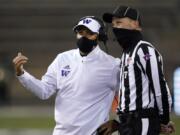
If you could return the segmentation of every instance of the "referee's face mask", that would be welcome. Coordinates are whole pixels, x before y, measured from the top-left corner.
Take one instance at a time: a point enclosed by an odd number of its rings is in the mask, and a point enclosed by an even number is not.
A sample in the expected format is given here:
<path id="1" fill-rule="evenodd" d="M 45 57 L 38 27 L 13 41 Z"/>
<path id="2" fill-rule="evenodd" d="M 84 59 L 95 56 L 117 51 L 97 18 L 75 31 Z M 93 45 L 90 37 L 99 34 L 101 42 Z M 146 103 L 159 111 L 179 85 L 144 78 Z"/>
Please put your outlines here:
<path id="1" fill-rule="evenodd" d="M 118 43 L 125 49 L 132 43 L 132 41 L 136 40 L 136 38 L 139 38 L 141 29 L 141 20 L 139 14 L 139 12 L 137 10 L 130 7 L 124 6 L 119 6 L 112 12 L 114 13 L 104 13 L 103 18 L 104 21 L 108 23 L 112 23 L 112 29 Z"/>
<path id="2" fill-rule="evenodd" d="M 136 30 L 132 30 L 123 28 L 117 28 L 113 27 L 113 29 L 112 29 L 117 41 L 118 41 L 118 42 L 122 47 L 122 48 L 126 49 L 131 44 L 134 39 L 135 41 L 135 39 L 140 32 Z"/>
<path id="3" fill-rule="evenodd" d="M 137 38 L 140 33 L 141 28 L 140 30 L 139 26 L 138 21 L 136 21 L 126 17 L 127 18 L 119 18 L 113 17 L 112 20 L 112 30 L 116 38 L 116 39 L 122 48 L 124 49 L 128 48 L 131 44 L 133 44 L 132 42 Z"/>

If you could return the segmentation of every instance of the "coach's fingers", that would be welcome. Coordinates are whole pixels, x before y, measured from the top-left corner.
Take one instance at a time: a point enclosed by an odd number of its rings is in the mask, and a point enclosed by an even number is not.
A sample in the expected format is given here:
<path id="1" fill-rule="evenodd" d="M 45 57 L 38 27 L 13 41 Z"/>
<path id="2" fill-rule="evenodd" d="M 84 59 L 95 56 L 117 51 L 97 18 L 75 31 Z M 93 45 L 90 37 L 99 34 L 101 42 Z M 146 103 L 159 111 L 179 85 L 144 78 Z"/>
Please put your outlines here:
<path id="1" fill-rule="evenodd" d="M 22 56 L 18 56 L 13 59 L 13 63 L 16 64 L 20 61 L 23 60 L 27 60 L 29 59 L 25 56 L 21 55 Z"/>
<path id="2" fill-rule="evenodd" d="M 15 67 L 16 73 L 18 73 L 18 74 L 23 72 L 24 71 L 23 66 L 23 64 L 27 63 L 27 61 L 19 61 L 21 62 L 17 63 Z"/>
<path id="3" fill-rule="evenodd" d="M 22 66 L 23 64 L 27 63 L 27 60 L 21 60 L 17 62 L 15 66 L 17 67 L 17 68 Z"/>
<path id="4" fill-rule="evenodd" d="M 18 76 L 22 75 L 24 72 L 23 66 L 26 62 L 27 64 L 28 58 L 26 56 L 22 55 L 22 54 L 20 51 L 17 56 L 13 59 L 13 62 L 16 74 Z"/>
<path id="5" fill-rule="evenodd" d="M 97 129 L 99 134 L 100 132 L 101 134 L 104 133 L 107 129 L 108 131 L 108 127 L 107 124 L 109 123 L 105 123 L 103 124 Z M 103 135 L 104 135 L 105 134 L 103 134 Z"/>
<path id="6" fill-rule="evenodd" d="M 26 58 L 20 57 L 22 58 L 16 58 L 13 62 L 15 65 L 21 61 L 25 60 L 23 61 L 25 61 L 29 60 Z"/>
<path id="7" fill-rule="evenodd" d="M 20 52 L 18 52 L 18 56 L 21 56 L 23 54 Z"/>
<path id="8" fill-rule="evenodd" d="M 13 63 L 15 63 L 19 57 L 20 57 L 21 53 L 17 53 L 19 54 L 13 58 Z"/>
<path id="9" fill-rule="evenodd" d="M 13 59 L 13 64 L 17 59 L 22 58 L 29 59 L 25 56 L 21 54 L 23 53 L 19 52 L 18 51 L 18 55 Z"/>
<path id="10" fill-rule="evenodd" d="M 23 61 L 28 61 L 28 58 L 24 57 L 20 57 L 22 58 L 17 58 L 14 62 L 15 65 L 20 62 Z"/>
<path id="11" fill-rule="evenodd" d="M 18 62 L 15 66 L 15 71 L 17 76 L 19 76 L 23 74 L 24 72 L 23 64 L 27 63 L 27 60 L 22 60 Z"/>
<path id="12" fill-rule="evenodd" d="M 105 128 L 102 129 L 102 128 L 98 130 L 98 134 L 103 135 L 105 134 L 103 133 L 105 133 L 107 129 Z"/>
<path id="13" fill-rule="evenodd" d="M 98 128 L 98 132 L 104 132 L 107 128 L 107 127 L 103 125 Z"/>
<path id="14" fill-rule="evenodd" d="M 106 130 L 103 135 L 111 135 L 113 133 L 111 131 L 107 130 Z"/>

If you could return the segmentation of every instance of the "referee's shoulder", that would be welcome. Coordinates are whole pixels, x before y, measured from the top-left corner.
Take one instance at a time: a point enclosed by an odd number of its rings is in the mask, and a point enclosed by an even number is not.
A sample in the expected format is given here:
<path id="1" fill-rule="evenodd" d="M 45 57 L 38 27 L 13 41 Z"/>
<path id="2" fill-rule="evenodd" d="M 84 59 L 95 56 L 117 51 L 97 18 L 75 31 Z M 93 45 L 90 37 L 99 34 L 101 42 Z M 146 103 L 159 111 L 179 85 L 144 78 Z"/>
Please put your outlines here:
<path id="1" fill-rule="evenodd" d="M 154 45 L 151 43 L 147 41 L 142 40 L 140 41 L 141 43 L 139 48 L 150 48 L 155 49 Z"/>
<path id="2" fill-rule="evenodd" d="M 154 52 L 155 52 L 159 55 L 161 55 L 158 49 L 151 43 L 147 41 L 142 40 L 140 45 L 139 46 L 138 51 L 137 49 L 137 54 L 141 49 L 141 51 L 145 52 L 149 51 L 147 52 L 150 53 L 150 50 L 154 50 Z"/>
<path id="3" fill-rule="evenodd" d="M 137 51 L 138 53 L 140 50 L 144 50 L 142 51 L 152 49 L 154 50 L 157 50 L 152 43 L 151 43 L 147 41 L 141 40 L 138 48 Z"/>

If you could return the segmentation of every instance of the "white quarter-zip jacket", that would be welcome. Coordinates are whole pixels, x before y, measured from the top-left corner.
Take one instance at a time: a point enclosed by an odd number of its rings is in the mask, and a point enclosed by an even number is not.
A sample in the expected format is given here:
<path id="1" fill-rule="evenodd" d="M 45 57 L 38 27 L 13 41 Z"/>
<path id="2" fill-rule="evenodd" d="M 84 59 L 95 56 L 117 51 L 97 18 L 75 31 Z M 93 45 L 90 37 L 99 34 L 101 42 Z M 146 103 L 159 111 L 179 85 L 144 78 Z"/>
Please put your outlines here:
<path id="1" fill-rule="evenodd" d="M 116 59 L 109 55 L 104 52 L 97 46 L 91 53 L 84 57 L 80 55 L 79 49 L 76 49 L 65 52 L 58 55 L 48 68 L 46 73 L 40 81 L 34 77 L 27 72 L 20 76 L 18 78 L 22 85 L 32 92 L 37 96 L 42 99 L 48 99 L 52 95 L 56 93 L 55 108 L 55 117 L 56 125 L 54 129 L 53 135 L 96 135 L 96 129 L 102 124 L 108 120 L 112 101 L 114 96 L 115 90 L 118 90 L 119 78 L 119 66 L 120 60 Z"/>

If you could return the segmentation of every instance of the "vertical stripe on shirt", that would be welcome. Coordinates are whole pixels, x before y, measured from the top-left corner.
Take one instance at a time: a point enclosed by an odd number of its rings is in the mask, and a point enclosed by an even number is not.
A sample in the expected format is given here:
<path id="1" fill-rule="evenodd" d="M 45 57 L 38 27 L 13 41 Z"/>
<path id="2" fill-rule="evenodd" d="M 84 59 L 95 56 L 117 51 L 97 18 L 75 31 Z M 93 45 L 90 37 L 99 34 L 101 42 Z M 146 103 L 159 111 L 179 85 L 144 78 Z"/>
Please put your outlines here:
<path id="1" fill-rule="evenodd" d="M 151 107 L 157 109 L 157 106 L 159 110 L 159 114 L 163 114 L 163 116 L 167 122 L 169 111 L 169 104 L 170 95 L 168 92 L 168 87 L 166 82 L 164 78 L 164 75 L 162 69 L 162 62 L 160 54 L 157 51 L 150 43 L 142 41 L 140 41 L 136 46 L 134 49 L 130 50 L 130 52 L 123 52 L 123 55 L 121 61 L 123 61 L 121 65 L 121 77 L 120 84 L 121 82 L 120 94 L 120 98 L 119 107 L 120 111 L 125 112 L 137 110 L 146 109 Z"/>
<path id="2" fill-rule="evenodd" d="M 147 135 L 149 126 L 149 119 L 147 118 L 143 118 L 142 120 L 141 118 L 142 124 L 142 130 L 141 135 Z"/>
<path id="3" fill-rule="evenodd" d="M 134 67 L 135 80 L 136 86 L 136 96 L 137 94 L 136 101 L 136 108 L 137 110 L 142 108 L 142 81 L 141 71 L 135 62 Z M 139 83 L 140 81 L 141 83 Z"/>
<path id="4" fill-rule="evenodd" d="M 153 95 L 154 93 L 154 99 L 155 97 L 155 89 L 152 76 L 151 64 L 150 59 L 146 59 L 146 73 L 148 77 L 149 81 L 149 86 L 150 84 L 149 89 L 150 90 L 152 90 Z M 149 55 L 151 57 L 149 53 L 148 47 L 146 46 L 142 46 L 142 50 L 144 54 L 145 55 Z"/>
<path id="5" fill-rule="evenodd" d="M 166 122 L 170 121 L 169 120 L 169 109 L 168 94 L 167 86 L 164 76 L 162 67 L 163 63 L 162 65 L 162 59 L 158 52 L 156 51 L 155 55 L 156 53 L 157 63 L 158 68 L 159 80 L 160 88 L 162 96 L 162 106 L 164 117 L 168 119 L 167 120 L 165 119 Z"/>
<path id="6" fill-rule="evenodd" d="M 129 110 L 130 96 L 129 80 L 129 75 L 128 66 L 130 65 L 127 65 L 126 60 L 128 57 L 128 55 L 125 55 L 125 59 L 124 57 L 125 61 L 124 66 L 125 64 L 124 68 L 123 77 L 124 75 L 124 80 L 125 92 L 125 96 L 124 94 L 125 98 L 125 112 L 128 112 Z"/>

